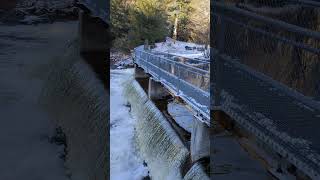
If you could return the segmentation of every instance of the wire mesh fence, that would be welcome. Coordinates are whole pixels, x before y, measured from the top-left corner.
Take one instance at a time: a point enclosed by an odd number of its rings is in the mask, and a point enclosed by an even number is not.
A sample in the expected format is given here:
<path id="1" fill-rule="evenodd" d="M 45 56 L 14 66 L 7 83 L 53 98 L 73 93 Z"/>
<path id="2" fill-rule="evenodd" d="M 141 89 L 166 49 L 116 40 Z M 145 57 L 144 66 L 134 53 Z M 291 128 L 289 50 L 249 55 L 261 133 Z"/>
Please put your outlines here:
<path id="1" fill-rule="evenodd" d="M 223 3 L 217 3 L 214 10 L 213 29 L 216 29 L 213 39 L 213 45 L 218 46 L 217 41 L 223 36 L 224 40 L 223 50 L 225 54 L 247 65 L 300 92 L 305 95 L 320 99 L 320 61 L 319 57 L 320 37 L 320 28 L 319 24 L 320 20 L 320 6 L 302 1 L 268 0 L 254 0 L 243 3 L 239 0 L 227 0 L 223 2 L 229 6 L 223 7 Z M 223 31 L 220 27 L 223 19 L 225 28 L 223 34 L 218 31 Z M 221 36 L 218 36 L 219 32 Z"/>
<path id="2" fill-rule="evenodd" d="M 227 0 L 221 1 L 217 0 L 211 3 L 212 14 L 211 31 L 212 63 L 213 71 L 211 79 L 212 83 L 211 87 L 214 94 L 213 105 L 222 109 L 246 129 L 268 145 L 275 151 L 285 157 L 293 164 L 304 172 L 310 177 L 317 179 L 320 174 L 320 143 L 316 140 L 320 137 L 320 133 L 315 132 L 315 127 L 319 127 L 320 99 L 320 18 L 319 3 L 314 1 L 292 0 Z M 299 139 L 305 142 L 298 142 L 293 139 Z"/>

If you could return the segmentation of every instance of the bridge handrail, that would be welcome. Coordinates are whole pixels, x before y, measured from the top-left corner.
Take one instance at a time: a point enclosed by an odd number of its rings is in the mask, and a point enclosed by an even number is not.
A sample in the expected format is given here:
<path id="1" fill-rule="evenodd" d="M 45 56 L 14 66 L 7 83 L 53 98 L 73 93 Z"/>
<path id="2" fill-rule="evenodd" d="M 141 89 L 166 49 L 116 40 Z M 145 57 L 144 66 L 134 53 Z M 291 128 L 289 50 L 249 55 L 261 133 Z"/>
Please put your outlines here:
<path id="1" fill-rule="evenodd" d="M 161 59 L 165 59 L 165 60 L 174 64 L 176 64 L 180 66 L 186 67 L 187 68 L 186 70 L 193 73 L 198 73 L 196 74 L 202 75 L 208 78 L 210 78 L 208 74 L 209 74 L 209 71 L 206 71 L 196 67 L 179 62 L 169 59 L 170 58 L 161 57 Z M 150 52 L 145 51 L 143 50 L 135 49 L 135 51 L 137 51 L 145 53 L 155 57 L 157 57 L 157 55 L 155 55 Z M 196 71 L 192 71 L 189 69 L 191 69 Z M 194 72 L 197 71 L 199 72 Z"/>
<path id="2" fill-rule="evenodd" d="M 306 96 L 281 82 L 267 75 L 268 71 L 262 72 L 266 69 L 262 69 L 249 63 L 261 59 L 262 64 L 269 60 L 277 62 L 280 58 L 277 56 L 269 56 L 280 52 L 274 52 L 280 45 L 284 45 L 279 48 L 293 48 L 284 53 L 309 53 L 318 57 L 320 54 L 320 49 L 311 43 L 304 41 L 306 39 L 316 40 L 317 43 L 320 39 L 320 33 L 310 29 L 287 23 L 282 20 L 261 15 L 258 11 L 254 12 L 236 7 L 235 4 L 225 4 L 213 1 L 214 16 L 213 21 L 219 25 L 219 30 L 216 31 L 216 37 L 212 51 L 214 59 L 213 64 L 215 72 L 214 76 L 217 77 L 214 81 L 216 90 L 215 105 L 232 117 L 240 126 L 253 135 L 260 141 L 266 144 L 274 151 L 278 153 L 309 176 L 319 178 L 320 174 L 320 161 L 319 150 L 320 144 L 317 140 L 319 133 L 310 134 L 319 125 L 320 111 L 320 104 L 317 100 L 317 95 L 312 98 Z M 298 139 L 310 143 L 308 145 L 291 139 Z M 299 1 L 302 3 L 315 3 L 311 1 Z M 239 32 L 243 32 L 244 37 L 239 38 Z M 294 54 L 290 60 L 299 56 Z M 319 59 L 311 59 L 318 62 Z M 294 22 L 299 25 L 300 21 Z M 299 126 L 301 122 L 304 126 Z M 251 41 L 245 41 L 250 38 Z M 232 43 L 238 40 L 236 44 Z M 304 148 L 309 149 L 306 152 Z"/>
<path id="3" fill-rule="evenodd" d="M 280 28 L 289 31 L 302 35 L 320 40 L 320 33 L 316 31 L 314 31 L 301 27 L 291 24 L 281 21 L 277 20 L 267 17 L 251 12 L 229 5 L 225 5 L 224 3 L 214 1 L 212 5 L 216 8 L 214 13 L 219 14 L 223 16 L 229 12 L 230 13 L 231 12 L 240 16 L 242 16 L 253 19 L 257 21 L 265 23 L 274 27 Z M 220 12 L 218 11 L 222 12 L 224 13 L 218 13 Z"/>
<path id="4" fill-rule="evenodd" d="M 194 109 L 197 114 L 203 118 L 203 122 L 210 124 L 210 110 L 209 112 L 210 104 L 210 99 L 209 86 L 210 80 L 209 71 L 205 71 L 170 59 L 155 55 L 151 52 L 147 50 L 142 50 L 139 48 L 135 48 L 134 51 L 135 63 L 139 66 L 143 68 L 146 72 L 153 76 L 155 80 L 160 82 L 168 88 L 172 92 L 176 95 L 180 97 L 188 104 Z M 192 73 L 191 75 L 188 73 Z"/>
<path id="5" fill-rule="evenodd" d="M 182 57 L 188 59 L 192 59 L 194 61 L 201 62 L 207 64 L 211 63 L 210 62 L 210 60 L 209 58 L 206 62 L 206 60 L 202 60 L 197 58 L 190 58 L 186 57 L 173 54 L 168 53 L 168 52 L 154 51 L 155 52 L 164 54 L 178 57 Z"/>

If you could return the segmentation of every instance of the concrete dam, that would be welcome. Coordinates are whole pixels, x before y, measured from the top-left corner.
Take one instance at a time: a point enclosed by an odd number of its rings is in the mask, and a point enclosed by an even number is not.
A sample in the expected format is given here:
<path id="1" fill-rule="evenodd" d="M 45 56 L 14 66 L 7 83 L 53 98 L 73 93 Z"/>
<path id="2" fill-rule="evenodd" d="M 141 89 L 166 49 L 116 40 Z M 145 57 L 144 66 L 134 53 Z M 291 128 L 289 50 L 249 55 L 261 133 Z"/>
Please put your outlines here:
<path id="1" fill-rule="evenodd" d="M 110 175 L 109 170 L 109 113 L 109 82 L 107 77 L 109 64 L 106 60 L 107 54 L 109 53 L 110 39 L 108 22 L 104 21 L 102 15 L 98 18 L 87 9 L 83 7 L 79 10 L 78 37 L 69 42 L 62 54 L 58 56 L 47 66 L 51 67 L 46 77 L 46 82 L 41 94 L 40 103 L 49 114 L 54 117 L 56 126 L 61 129 L 65 148 L 65 167 L 66 175 L 71 179 L 83 180 L 92 179 L 109 179 Z M 100 33 L 99 39 L 91 32 Z"/>
<path id="2" fill-rule="evenodd" d="M 209 179 L 209 127 L 200 112 L 195 110 L 172 90 L 164 85 L 159 81 L 155 81 L 155 78 L 136 64 L 134 74 L 132 78 L 124 83 L 124 94 L 130 105 L 133 114 L 137 120 L 135 126 L 135 136 L 134 140 L 139 153 L 146 162 L 150 170 L 151 179 L 158 179 L 162 180 L 169 179 Z M 192 119 L 190 127 L 191 131 L 189 132 L 184 129 L 176 121 L 168 112 L 168 103 L 174 99 L 182 103 L 189 111 L 189 115 Z M 136 56 L 135 63 L 137 62 Z"/>

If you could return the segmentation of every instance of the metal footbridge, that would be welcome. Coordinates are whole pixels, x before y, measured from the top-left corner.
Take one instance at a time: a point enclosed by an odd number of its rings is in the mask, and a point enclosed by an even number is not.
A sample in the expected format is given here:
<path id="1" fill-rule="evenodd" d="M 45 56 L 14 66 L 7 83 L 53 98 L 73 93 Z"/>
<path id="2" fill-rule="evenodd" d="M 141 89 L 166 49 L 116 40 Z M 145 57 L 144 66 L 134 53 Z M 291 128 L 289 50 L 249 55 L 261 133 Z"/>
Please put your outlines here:
<path id="1" fill-rule="evenodd" d="M 202 64 L 202 68 L 196 67 L 184 62 L 180 62 L 161 53 L 150 50 L 145 50 L 142 45 L 134 49 L 134 58 L 135 62 L 139 67 L 143 68 L 145 72 L 150 74 L 153 78 L 155 80 L 163 84 L 170 92 L 179 97 L 183 99 L 194 111 L 197 118 L 202 121 L 209 125 L 210 123 L 210 94 L 209 90 L 210 82 L 210 74 L 208 69 L 209 63 L 199 60 L 197 64 Z"/>
<path id="2" fill-rule="evenodd" d="M 211 48 L 211 68 L 213 72 L 209 74 L 209 69 L 196 67 L 173 59 L 149 50 L 144 50 L 142 46 L 135 48 L 135 63 L 142 68 L 156 80 L 160 82 L 176 95 L 180 97 L 195 110 L 201 119 L 208 124 L 214 124 L 214 118 L 210 119 L 210 110 L 222 110 L 234 119 L 241 127 L 254 135 L 256 139 L 263 143 L 313 179 L 320 179 L 320 67 L 320 34 L 317 26 L 312 27 L 312 22 L 317 23 L 320 2 L 309 0 L 258 1 L 265 4 L 259 7 L 255 7 L 244 3 L 237 3 L 233 0 L 216 0 L 211 3 Z M 273 63 L 288 69 L 293 68 L 288 65 L 295 62 L 295 68 L 303 67 L 302 73 L 307 73 L 308 69 L 303 63 L 314 62 L 313 68 L 314 78 L 309 80 L 310 76 L 305 76 L 304 82 L 314 82 L 307 85 L 314 89 L 312 97 L 308 97 L 281 82 L 281 76 L 271 77 L 282 72 L 270 72 L 270 69 L 274 68 Z M 103 0 L 81 0 L 92 11 L 94 15 L 106 21 L 108 16 L 107 1 Z M 287 13 L 291 11 L 302 12 L 295 20 L 295 14 L 285 14 L 279 18 L 275 18 L 282 12 Z M 292 79 L 300 79 L 298 75 L 291 73 Z M 287 62 L 287 67 L 279 62 Z"/>
<path id="3" fill-rule="evenodd" d="M 270 68 L 278 68 L 271 63 L 278 64 L 289 59 L 291 63 L 302 61 L 303 57 L 308 61 L 315 60 L 314 66 L 319 65 L 320 48 L 314 45 L 320 41 L 320 33 L 307 27 L 274 18 L 269 17 L 268 13 L 274 13 L 273 7 L 254 8 L 243 4 L 224 3 L 217 0 L 211 4 L 213 10 L 212 37 L 212 66 L 214 71 L 211 75 L 212 87 L 212 110 L 222 110 L 230 116 L 244 129 L 253 134 L 258 141 L 262 142 L 307 175 L 313 179 L 320 179 L 320 97 L 320 88 L 314 85 L 315 90 L 312 97 L 308 97 L 280 82 L 271 78 L 275 73 L 271 73 Z M 288 4 L 279 5 L 278 10 L 289 8 L 297 11 L 304 8 L 310 10 L 319 10 L 319 3 L 311 1 L 298 1 L 287 1 Z M 315 75 L 310 81 L 320 82 L 319 72 L 315 71 Z M 284 76 L 289 71 L 291 66 L 283 66 Z M 292 78 L 298 78 L 293 74 Z"/>

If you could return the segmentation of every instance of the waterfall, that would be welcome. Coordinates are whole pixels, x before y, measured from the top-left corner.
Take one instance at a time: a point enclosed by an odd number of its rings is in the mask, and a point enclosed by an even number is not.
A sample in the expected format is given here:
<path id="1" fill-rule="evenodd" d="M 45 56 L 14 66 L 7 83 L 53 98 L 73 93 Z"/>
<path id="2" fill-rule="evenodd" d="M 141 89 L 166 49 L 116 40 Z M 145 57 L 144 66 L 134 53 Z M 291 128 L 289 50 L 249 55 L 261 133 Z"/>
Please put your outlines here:
<path id="1" fill-rule="evenodd" d="M 107 139 L 109 135 L 108 125 L 109 109 L 109 94 L 105 89 L 102 83 L 91 68 L 80 56 L 78 44 L 75 40 L 67 49 L 61 58 L 55 60 L 51 65 L 51 70 L 48 75 L 45 87 L 42 92 L 42 97 L 39 101 L 56 120 L 56 124 L 62 128 L 67 138 L 67 146 L 66 167 L 70 172 L 71 179 L 83 180 L 98 179 L 106 179 L 110 176 L 107 171 L 109 165 L 107 160 L 109 155 Z"/>
<path id="2" fill-rule="evenodd" d="M 162 114 L 148 97 L 136 80 L 131 80 L 125 84 L 125 95 L 128 99 L 133 112 L 137 119 L 136 126 L 136 144 L 138 150 L 147 163 L 151 174 L 152 179 L 160 180 L 177 179 L 182 179 L 181 171 L 187 161 L 189 156 L 189 152 L 172 127 Z"/>
<path id="3" fill-rule="evenodd" d="M 209 180 L 209 178 L 207 174 L 205 173 L 203 168 L 200 163 L 195 163 L 190 169 L 184 177 L 184 180 Z"/>
<path id="4" fill-rule="evenodd" d="M 108 147 L 109 127 L 108 129 L 109 107 L 109 93 L 93 71 L 79 55 L 79 49 L 77 42 L 73 42 L 67 49 L 61 58 L 54 61 L 51 65 L 51 70 L 48 74 L 47 80 L 40 102 L 45 108 L 56 120 L 57 125 L 61 126 L 67 138 L 67 145 L 66 168 L 69 169 L 71 179 L 83 180 L 92 179 L 108 179 L 108 158 L 109 154 Z M 138 151 L 146 162 L 150 170 L 150 175 L 152 179 L 159 180 L 174 180 L 183 179 L 182 172 L 188 162 L 190 155 L 188 150 L 170 124 L 149 98 L 136 80 L 131 80 L 125 84 L 125 94 L 131 105 L 132 111 L 137 119 L 135 126 L 135 142 Z M 189 170 L 186 177 L 195 178 L 202 177 L 201 172 L 197 175 L 196 171 L 201 170 L 196 167 Z"/>

